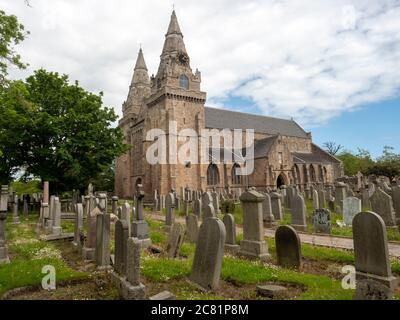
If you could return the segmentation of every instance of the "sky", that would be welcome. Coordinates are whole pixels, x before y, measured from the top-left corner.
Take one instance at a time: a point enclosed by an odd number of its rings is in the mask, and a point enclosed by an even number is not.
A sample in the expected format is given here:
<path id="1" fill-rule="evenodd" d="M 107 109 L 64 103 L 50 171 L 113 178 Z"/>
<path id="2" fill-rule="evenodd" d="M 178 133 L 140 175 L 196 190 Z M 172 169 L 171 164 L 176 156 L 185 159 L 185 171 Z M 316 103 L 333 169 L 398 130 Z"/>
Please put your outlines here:
<path id="1" fill-rule="evenodd" d="M 13 79 L 24 78 L 39 68 L 68 74 L 73 81 L 78 80 L 85 89 L 96 93 L 103 92 L 105 105 L 114 107 L 117 114 L 122 115 L 121 106 L 127 95 L 138 51 L 142 47 L 150 74 L 156 73 L 163 42 L 174 4 L 193 70 L 197 68 L 202 72 L 202 90 L 207 92 L 207 105 L 221 108 L 285 118 L 292 118 L 312 134 L 315 142 L 320 145 L 327 141 L 334 141 L 353 151 L 361 148 L 369 150 L 374 157 L 380 155 L 384 145 L 390 145 L 400 152 L 400 136 L 397 126 L 400 113 L 400 0 L 323 0 L 201 0 L 120 0 L 116 1 L 96 0 L 29 0 L 30 7 L 22 0 L 0 0 L 0 8 L 18 17 L 30 34 L 16 49 L 30 65 L 26 71 L 11 70 L 10 75 Z"/>

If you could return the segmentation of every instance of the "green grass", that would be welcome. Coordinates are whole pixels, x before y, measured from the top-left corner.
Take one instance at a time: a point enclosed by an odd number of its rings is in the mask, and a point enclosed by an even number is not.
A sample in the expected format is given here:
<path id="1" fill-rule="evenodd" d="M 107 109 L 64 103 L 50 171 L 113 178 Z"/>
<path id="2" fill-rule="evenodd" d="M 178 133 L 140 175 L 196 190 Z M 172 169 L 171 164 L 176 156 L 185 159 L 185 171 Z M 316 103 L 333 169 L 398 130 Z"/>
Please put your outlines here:
<path id="1" fill-rule="evenodd" d="M 55 267 L 56 271 L 56 284 L 62 281 L 86 279 L 89 275 L 86 273 L 74 271 L 65 264 L 62 258 L 62 253 L 51 243 L 39 241 L 35 231 L 36 224 L 38 217 L 37 215 L 31 215 L 28 217 L 21 217 L 21 224 L 15 225 L 7 223 L 7 239 L 11 263 L 0 265 L 0 296 L 11 289 L 28 286 L 39 286 L 45 274 L 42 274 L 42 268 L 47 265 L 51 265 Z"/>

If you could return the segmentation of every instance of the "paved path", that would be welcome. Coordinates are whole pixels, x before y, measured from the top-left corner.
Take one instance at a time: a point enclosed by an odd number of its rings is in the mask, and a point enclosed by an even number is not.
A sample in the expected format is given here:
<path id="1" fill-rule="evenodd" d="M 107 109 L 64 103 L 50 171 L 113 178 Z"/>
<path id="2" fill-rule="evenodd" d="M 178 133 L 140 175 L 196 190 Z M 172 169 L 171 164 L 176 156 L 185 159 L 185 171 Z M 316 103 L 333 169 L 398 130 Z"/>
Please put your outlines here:
<path id="1" fill-rule="evenodd" d="M 351 238 L 340 237 L 330 236 L 299 233 L 299 236 L 302 243 L 313 244 L 311 245 L 326 247 L 342 249 L 353 250 L 353 239 Z M 389 242 L 388 246 L 389 248 L 389 255 L 393 257 L 400 258 L 400 243 Z M 154 219 L 161 221 L 165 221 L 165 216 L 158 214 L 153 213 L 149 215 Z M 275 230 L 271 229 L 265 229 L 265 236 L 269 238 L 274 238 Z M 185 219 L 181 217 L 175 217 L 175 220 L 178 222 L 184 223 Z M 237 232 L 242 234 L 242 227 L 237 226 Z"/>

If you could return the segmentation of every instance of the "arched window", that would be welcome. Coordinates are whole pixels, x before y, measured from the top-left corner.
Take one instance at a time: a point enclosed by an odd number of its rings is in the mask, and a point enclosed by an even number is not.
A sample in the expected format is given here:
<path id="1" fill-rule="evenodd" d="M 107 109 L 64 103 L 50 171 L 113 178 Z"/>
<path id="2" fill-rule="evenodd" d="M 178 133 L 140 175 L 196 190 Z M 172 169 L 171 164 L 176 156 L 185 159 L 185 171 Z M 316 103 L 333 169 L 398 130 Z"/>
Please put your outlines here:
<path id="1" fill-rule="evenodd" d="M 179 85 L 180 87 L 185 89 L 188 90 L 189 88 L 189 80 L 187 76 L 183 74 L 182 74 L 179 79 Z"/>
<path id="2" fill-rule="evenodd" d="M 316 182 L 316 176 L 315 169 L 313 165 L 310 165 L 310 178 L 311 182 Z"/>
<path id="3" fill-rule="evenodd" d="M 219 177 L 218 167 L 214 164 L 210 164 L 207 170 L 207 184 L 210 185 L 218 185 L 220 180 Z"/>
<path id="4" fill-rule="evenodd" d="M 324 177 L 322 165 L 319 165 L 319 181 L 324 182 L 324 178 L 323 180 Z"/>
<path id="5" fill-rule="evenodd" d="M 242 176 L 238 174 L 237 169 L 240 169 L 240 165 L 236 163 L 235 163 L 232 168 L 231 176 L 232 178 L 232 184 L 242 184 Z"/>

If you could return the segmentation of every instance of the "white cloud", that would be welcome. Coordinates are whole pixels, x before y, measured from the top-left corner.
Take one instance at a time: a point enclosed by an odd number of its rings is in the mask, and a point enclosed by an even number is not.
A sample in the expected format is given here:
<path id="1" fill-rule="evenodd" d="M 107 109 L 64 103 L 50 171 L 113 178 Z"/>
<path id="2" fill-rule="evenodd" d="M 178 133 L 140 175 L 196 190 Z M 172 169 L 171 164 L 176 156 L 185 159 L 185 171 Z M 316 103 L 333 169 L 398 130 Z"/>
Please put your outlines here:
<path id="1" fill-rule="evenodd" d="M 198 68 L 202 71 L 202 89 L 208 93 L 208 105 L 215 103 L 220 107 L 230 108 L 219 104 L 225 98 L 233 95 L 251 99 L 263 113 L 283 117 L 293 117 L 303 125 L 310 126 L 321 124 L 336 116 L 354 109 L 365 103 L 381 101 L 398 95 L 400 86 L 400 6 L 397 0 L 370 1 L 366 0 L 327 0 L 323 1 L 295 0 L 267 1 L 263 0 L 241 1 L 237 0 L 169 1 L 149 0 L 143 1 L 121 0 L 117 1 L 93 0 L 30 0 L 32 8 L 27 7 L 22 0 L 0 0 L 0 7 L 11 13 L 16 14 L 32 35 L 18 48 L 25 60 L 32 65 L 25 75 L 40 67 L 69 74 L 72 80 L 78 79 L 85 88 L 95 92 L 104 91 L 106 104 L 115 106 L 117 112 L 121 115 L 121 105 L 127 94 L 139 45 L 142 43 L 150 73 L 156 72 L 171 11 L 174 1 L 193 69 Z M 15 72 L 13 76 L 22 76 L 20 72 Z"/>

